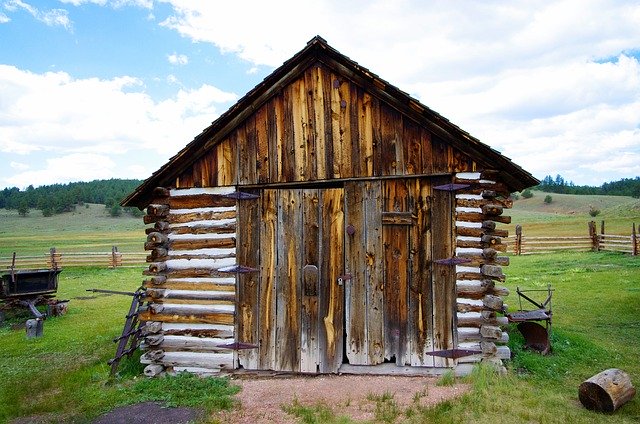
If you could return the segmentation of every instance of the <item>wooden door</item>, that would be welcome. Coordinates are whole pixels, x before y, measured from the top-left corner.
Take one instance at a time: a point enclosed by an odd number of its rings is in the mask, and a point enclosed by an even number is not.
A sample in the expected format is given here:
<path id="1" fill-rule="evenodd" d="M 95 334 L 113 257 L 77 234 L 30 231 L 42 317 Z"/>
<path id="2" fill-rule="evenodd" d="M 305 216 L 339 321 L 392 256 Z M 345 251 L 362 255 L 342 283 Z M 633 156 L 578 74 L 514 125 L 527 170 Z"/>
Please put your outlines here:
<path id="1" fill-rule="evenodd" d="M 246 262 L 255 263 L 258 270 L 253 277 L 238 278 L 238 303 L 237 332 L 239 341 L 258 345 L 257 349 L 239 355 L 240 365 L 246 368 L 309 372 L 336 372 L 342 362 L 343 340 L 343 287 L 338 285 L 338 277 L 344 273 L 344 197 L 342 189 L 283 189 L 263 190 L 258 200 L 240 201 L 238 224 L 238 263 L 242 265 Z"/>
<path id="2" fill-rule="evenodd" d="M 451 338 L 450 320 L 452 311 L 446 308 L 451 297 L 443 298 L 443 293 L 451 287 L 448 273 L 446 289 L 440 275 L 433 276 L 433 254 L 444 255 L 452 245 L 446 229 L 451 229 L 451 209 L 444 208 L 440 199 L 436 203 L 440 210 L 433 211 L 434 196 L 431 179 L 398 179 L 381 181 L 353 182 L 345 184 L 345 208 L 346 218 L 345 265 L 347 274 L 351 277 L 345 285 L 345 312 L 346 354 L 348 362 L 353 365 L 375 365 L 384 362 L 392 362 L 399 366 L 409 365 L 430 367 L 437 365 L 430 354 L 435 348 L 446 345 Z M 434 247 L 433 223 L 436 223 L 438 247 Z"/>

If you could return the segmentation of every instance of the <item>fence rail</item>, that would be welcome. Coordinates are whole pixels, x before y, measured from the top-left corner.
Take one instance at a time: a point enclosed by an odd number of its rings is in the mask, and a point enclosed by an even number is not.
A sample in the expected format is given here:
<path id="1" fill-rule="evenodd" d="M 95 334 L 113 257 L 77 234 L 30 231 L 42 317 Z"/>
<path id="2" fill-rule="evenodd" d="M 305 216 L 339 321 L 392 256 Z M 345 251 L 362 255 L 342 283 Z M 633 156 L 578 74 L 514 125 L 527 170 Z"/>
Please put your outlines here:
<path id="1" fill-rule="evenodd" d="M 7 269 L 12 267 L 16 269 L 39 268 L 57 268 L 87 266 L 107 267 L 111 268 L 140 266 L 144 264 L 146 260 L 146 253 L 121 252 L 114 246 L 111 252 L 62 252 L 52 248 L 49 253 L 37 255 L 4 257 L 0 257 L 0 269 Z"/>
<path id="2" fill-rule="evenodd" d="M 632 224 L 632 229 L 629 235 L 623 235 L 605 234 L 605 222 L 602 221 L 600 233 L 597 233 L 595 222 L 591 221 L 588 226 L 589 231 L 588 235 L 582 236 L 544 236 L 530 237 L 523 234 L 522 226 L 516 225 L 516 234 L 512 236 L 504 238 L 503 241 L 508 244 L 512 252 L 516 255 L 521 255 L 543 253 L 548 253 L 561 250 L 584 251 L 611 251 L 627 253 L 637 256 L 640 249 L 639 240 L 636 231 L 636 225 Z"/>

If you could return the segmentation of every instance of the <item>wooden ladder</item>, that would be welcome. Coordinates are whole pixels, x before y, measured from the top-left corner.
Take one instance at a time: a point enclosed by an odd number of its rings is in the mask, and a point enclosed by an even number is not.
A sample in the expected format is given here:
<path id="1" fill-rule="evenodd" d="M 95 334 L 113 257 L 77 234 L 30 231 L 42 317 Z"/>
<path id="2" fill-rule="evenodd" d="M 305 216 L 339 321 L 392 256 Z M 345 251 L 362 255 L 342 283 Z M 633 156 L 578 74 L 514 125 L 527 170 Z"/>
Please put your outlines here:
<path id="1" fill-rule="evenodd" d="M 131 356 L 139 346 L 139 337 L 141 329 L 140 322 L 138 318 L 142 306 L 144 302 L 145 289 L 141 287 L 134 292 L 125 292 L 97 289 L 88 289 L 87 291 L 112 294 L 118 294 L 132 296 L 132 300 L 131 305 L 127 314 L 123 330 L 121 335 L 113 340 L 117 345 L 115 356 L 107 362 L 111 367 L 110 375 L 115 376 L 121 359 L 126 355 Z"/>

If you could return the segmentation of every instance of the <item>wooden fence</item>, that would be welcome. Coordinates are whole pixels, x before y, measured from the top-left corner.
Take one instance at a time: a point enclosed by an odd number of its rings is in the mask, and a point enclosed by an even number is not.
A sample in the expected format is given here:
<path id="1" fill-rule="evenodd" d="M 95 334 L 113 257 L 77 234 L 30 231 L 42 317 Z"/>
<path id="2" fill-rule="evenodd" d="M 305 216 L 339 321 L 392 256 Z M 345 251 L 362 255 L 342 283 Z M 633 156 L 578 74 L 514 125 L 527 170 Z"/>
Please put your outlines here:
<path id="1" fill-rule="evenodd" d="M 561 250 L 582 251 L 611 251 L 627 253 L 637 256 L 640 248 L 640 241 L 636 232 L 636 225 L 632 223 L 632 228 L 629 235 L 617 235 L 605 233 L 605 222 L 602 221 L 599 234 L 597 231 L 595 222 L 591 221 L 588 225 L 588 234 L 581 236 L 543 236 L 531 237 L 525 236 L 520 225 L 516 225 L 516 234 L 512 236 L 504 238 L 503 241 L 512 247 L 511 251 L 516 255 L 544 253 L 548 253 Z"/>
<path id="2" fill-rule="evenodd" d="M 115 245 L 110 252 L 60 252 L 56 248 L 52 248 L 49 253 L 39 255 L 25 256 L 15 255 L 11 257 L 0 257 L 0 270 L 12 268 L 12 265 L 15 269 L 40 268 L 45 268 L 49 269 L 71 267 L 85 266 L 106 267 L 111 268 L 140 266 L 144 264 L 146 260 L 146 252 L 135 253 L 119 252 Z"/>

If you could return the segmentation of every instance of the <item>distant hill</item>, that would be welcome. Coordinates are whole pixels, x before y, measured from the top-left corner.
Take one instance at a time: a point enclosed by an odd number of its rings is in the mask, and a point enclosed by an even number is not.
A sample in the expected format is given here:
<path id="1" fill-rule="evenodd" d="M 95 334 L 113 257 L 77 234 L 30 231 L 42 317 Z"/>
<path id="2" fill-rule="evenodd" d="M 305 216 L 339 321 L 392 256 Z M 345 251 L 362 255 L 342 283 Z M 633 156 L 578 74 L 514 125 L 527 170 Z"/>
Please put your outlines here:
<path id="1" fill-rule="evenodd" d="M 509 210 L 505 210 L 504 214 L 512 216 L 512 223 L 506 227 L 512 235 L 516 224 L 522 225 L 524 233 L 533 236 L 552 236 L 556 235 L 577 236 L 588 234 L 587 225 L 589 221 L 605 221 L 607 232 L 611 234 L 630 234 L 633 223 L 640 224 L 640 199 L 626 196 L 585 195 L 563 194 L 537 191 L 533 191 L 533 197 L 526 199 L 521 197 L 514 201 L 513 208 Z M 545 203 L 544 200 L 547 195 L 551 196 L 551 203 Z M 591 216 L 590 211 L 597 212 L 596 216 Z"/>
<path id="2" fill-rule="evenodd" d="M 126 179 L 111 179 L 109 180 L 96 180 L 89 182 L 77 182 L 65 184 L 56 184 L 37 187 L 30 186 L 25 190 L 20 190 L 16 187 L 6 188 L 0 192 L 0 208 L 17 210 L 21 215 L 27 214 L 29 209 L 40 209 L 45 217 L 74 210 L 76 205 L 88 203 L 103 204 L 109 209 L 112 215 L 116 216 L 123 212 L 118 203 L 140 184 L 142 180 Z M 127 209 L 128 213 L 139 214 L 138 209 Z"/>
<path id="3" fill-rule="evenodd" d="M 548 174 L 535 189 L 546 192 L 562 194 L 593 195 L 628 196 L 640 198 L 640 177 L 630 178 L 625 178 L 615 181 L 605 183 L 598 187 L 592 186 L 579 186 L 570 181 L 565 180 L 561 175 L 557 175 L 554 179 Z"/>

